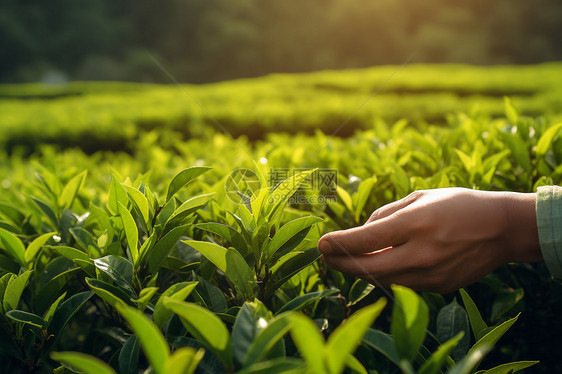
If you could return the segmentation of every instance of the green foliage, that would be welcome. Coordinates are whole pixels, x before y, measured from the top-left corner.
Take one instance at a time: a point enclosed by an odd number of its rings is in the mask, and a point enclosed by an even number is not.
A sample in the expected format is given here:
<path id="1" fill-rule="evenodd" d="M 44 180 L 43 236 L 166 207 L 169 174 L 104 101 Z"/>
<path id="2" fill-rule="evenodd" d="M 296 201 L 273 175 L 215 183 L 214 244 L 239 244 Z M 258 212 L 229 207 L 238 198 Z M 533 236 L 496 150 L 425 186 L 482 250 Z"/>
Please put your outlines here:
<path id="1" fill-rule="evenodd" d="M 497 373 L 522 369 L 535 363 L 526 361 L 496 365 L 528 354 L 520 340 L 499 340 L 518 319 L 553 311 L 527 306 L 528 297 L 556 294 L 544 269 L 513 265 L 498 270 L 473 287 L 456 295 L 419 294 L 400 286 L 394 286 L 394 307 L 384 309 L 383 289 L 327 268 L 318 258 L 317 242 L 322 233 L 362 224 L 376 208 L 418 189 L 457 186 L 530 192 L 537 186 L 562 181 L 560 126 L 550 119 L 526 117 L 515 100 L 500 103 L 508 118 L 490 118 L 484 112 L 450 115 L 446 124 L 409 126 L 406 120 L 390 125 L 375 119 L 349 139 L 329 137 L 319 131 L 312 135 L 269 134 L 266 141 L 253 143 L 214 133 L 184 142 L 172 129 L 138 134 L 132 154 L 110 153 L 89 155 L 77 150 L 58 151 L 45 145 L 39 155 L 0 155 L 6 166 L 0 166 L 0 346 L 0 356 L 6 369 L 21 368 L 39 373 L 84 365 L 121 373 L 219 371 L 247 373 L 301 371 L 324 373 L 357 372 L 473 372 L 479 364 Z M 224 182 L 235 167 L 253 170 L 261 187 L 238 201 L 231 200 Z M 337 179 L 318 185 L 327 169 L 338 171 Z M 282 168 L 296 171 L 270 183 L 273 172 Z M 319 73 L 311 81 L 337 78 Z M 510 332 L 521 340 L 521 333 L 514 329 Z M 528 291 L 529 284 L 537 285 L 534 293 Z M 490 361 L 481 361 L 490 350 Z"/>

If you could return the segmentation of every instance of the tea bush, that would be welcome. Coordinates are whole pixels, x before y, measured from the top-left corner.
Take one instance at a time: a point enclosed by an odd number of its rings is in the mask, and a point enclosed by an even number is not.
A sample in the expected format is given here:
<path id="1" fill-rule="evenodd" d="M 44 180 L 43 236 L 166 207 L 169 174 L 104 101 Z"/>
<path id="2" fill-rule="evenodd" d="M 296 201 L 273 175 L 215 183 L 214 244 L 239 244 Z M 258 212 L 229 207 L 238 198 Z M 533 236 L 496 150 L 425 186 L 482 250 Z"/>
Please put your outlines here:
<path id="1" fill-rule="evenodd" d="M 554 114 L 535 118 L 524 115 L 507 100 L 501 99 L 502 117 L 484 110 L 448 115 L 445 123 L 368 120 L 349 138 L 330 137 L 320 130 L 311 134 L 270 133 L 254 142 L 211 131 L 186 140 L 174 126 L 142 131 L 131 130 L 127 152 L 66 148 L 67 144 L 43 145 L 32 138 L 34 152 L 16 147 L 0 154 L 0 353 L 5 372 L 172 373 L 207 372 L 265 373 L 288 372 L 468 373 L 473 372 L 507 373 L 522 370 L 542 360 L 532 368 L 537 372 L 558 372 L 556 339 L 562 299 L 560 285 L 552 281 L 544 265 L 508 264 L 469 288 L 450 295 L 418 294 L 397 285 L 390 292 L 330 269 L 318 259 L 317 240 L 325 231 L 353 227 L 365 221 L 372 210 L 418 189 L 457 186 L 469 188 L 529 192 L 541 185 L 562 183 L 561 128 Z M 234 170 L 252 170 L 253 193 L 238 195 L 228 188 Z M 337 172 L 337 180 L 318 185 L 308 183 L 326 171 Z M 316 73 L 306 77 L 338 80 L 334 73 Z M 124 130 L 113 125 L 107 127 L 107 137 Z M 524 83 L 496 84 L 520 90 Z M 17 91 L 38 88 L 16 86 L 10 95 L 17 97 Z M 122 116 L 134 114 L 131 108 L 123 108 Z M 280 171 L 288 172 L 282 180 L 274 177 Z M 101 113 L 89 106 L 92 118 Z M 356 87 L 348 77 L 340 82 Z M 43 135 L 31 126 L 29 134 Z M 65 126 L 51 128 L 62 133 Z"/>

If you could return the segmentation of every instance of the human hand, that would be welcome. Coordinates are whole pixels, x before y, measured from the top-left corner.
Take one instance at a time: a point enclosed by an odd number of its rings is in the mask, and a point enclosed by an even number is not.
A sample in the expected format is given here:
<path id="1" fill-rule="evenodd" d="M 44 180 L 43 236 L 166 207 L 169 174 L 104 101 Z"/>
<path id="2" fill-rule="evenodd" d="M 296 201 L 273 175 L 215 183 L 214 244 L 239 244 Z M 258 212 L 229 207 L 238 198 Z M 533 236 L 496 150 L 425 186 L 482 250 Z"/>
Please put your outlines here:
<path id="1" fill-rule="evenodd" d="M 508 262 L 539 262 L 543 260 L 539 244 L 535 213 L 536 194 L 479 191 L 460 188 L 448 188 L 414 192 L 403 199 L 377 209 L 363 226 L 326 234 L 319 240 L 319 248 L 326 263 L 336 269 L 362 278 L 376 285 L 400 284 L 414 289 L 447 293 L 477 281 L 501 265 Z"/>

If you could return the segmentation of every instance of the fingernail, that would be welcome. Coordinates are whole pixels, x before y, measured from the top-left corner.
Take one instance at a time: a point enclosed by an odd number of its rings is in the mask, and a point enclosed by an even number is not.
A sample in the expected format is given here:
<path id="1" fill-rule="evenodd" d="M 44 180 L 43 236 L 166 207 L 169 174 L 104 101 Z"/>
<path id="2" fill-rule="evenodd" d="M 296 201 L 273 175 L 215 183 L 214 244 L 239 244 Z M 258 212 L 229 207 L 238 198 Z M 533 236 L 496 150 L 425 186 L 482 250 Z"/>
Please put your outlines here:
<path id="1" fill-rule="evenodd" d="M 318 245 L 319 250 L 324 253 L 326 253 L 332 251 L 332 245 L 330 241 L 324 237 L 322 237 L 319 242 Z"/>

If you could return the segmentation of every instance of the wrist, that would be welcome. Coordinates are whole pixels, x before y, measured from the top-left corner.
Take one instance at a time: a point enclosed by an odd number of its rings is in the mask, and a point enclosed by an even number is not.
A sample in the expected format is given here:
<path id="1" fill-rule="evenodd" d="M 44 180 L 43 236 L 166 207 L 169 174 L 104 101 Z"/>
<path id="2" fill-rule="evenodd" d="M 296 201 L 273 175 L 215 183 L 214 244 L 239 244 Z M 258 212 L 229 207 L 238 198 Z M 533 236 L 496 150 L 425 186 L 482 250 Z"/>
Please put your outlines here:
<path id="1" fill-rule="evenodd" d="M 507 262 L 543 262 L 543 256 L 540 248 L 536 217 L 536 193 L 521 193 L 509 192 L 505 194 L 504 203 L 504 207 L 506 214 L 506 231 L 505 229 L 506 256 Z"/>

